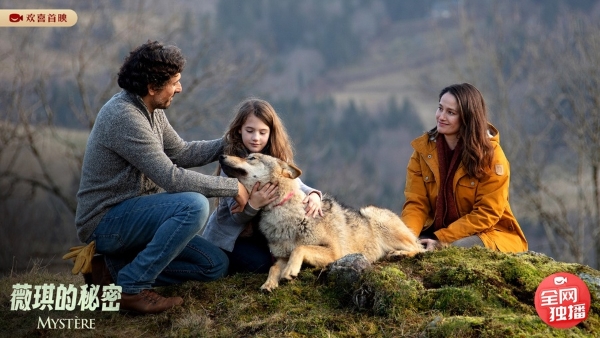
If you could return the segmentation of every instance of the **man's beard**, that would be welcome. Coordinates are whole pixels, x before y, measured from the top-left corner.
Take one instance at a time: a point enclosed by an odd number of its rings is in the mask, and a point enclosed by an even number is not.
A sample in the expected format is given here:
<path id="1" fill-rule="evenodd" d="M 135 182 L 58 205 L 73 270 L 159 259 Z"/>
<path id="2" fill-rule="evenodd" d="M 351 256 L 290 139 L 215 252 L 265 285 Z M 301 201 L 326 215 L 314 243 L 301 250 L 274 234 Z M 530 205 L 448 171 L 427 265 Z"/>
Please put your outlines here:
<path id="1" fill-rule="evenodd" d="M 157 110 L 158 109 L 167 109 L 170 105 L 172 101 L 173 97 L 171 97 L 162 102 L 157 102 L 155 106 Z"/>

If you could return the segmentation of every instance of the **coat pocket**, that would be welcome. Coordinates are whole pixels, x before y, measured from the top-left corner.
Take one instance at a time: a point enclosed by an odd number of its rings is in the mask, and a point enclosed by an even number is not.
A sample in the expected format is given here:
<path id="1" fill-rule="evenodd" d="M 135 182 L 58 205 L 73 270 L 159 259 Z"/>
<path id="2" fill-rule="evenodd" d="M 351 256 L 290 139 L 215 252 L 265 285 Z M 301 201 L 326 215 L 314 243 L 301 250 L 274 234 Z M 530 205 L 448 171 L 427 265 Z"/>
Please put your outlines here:
<path id="1" fill-rule="evenodd" d="M 455 192 L 455 198 L 457 202 L 461 216 L 471 212 L 475 203 L 476 194 L 479 181 L 473 178 L 465 176 L 460 179 L 457 184 Z"/>

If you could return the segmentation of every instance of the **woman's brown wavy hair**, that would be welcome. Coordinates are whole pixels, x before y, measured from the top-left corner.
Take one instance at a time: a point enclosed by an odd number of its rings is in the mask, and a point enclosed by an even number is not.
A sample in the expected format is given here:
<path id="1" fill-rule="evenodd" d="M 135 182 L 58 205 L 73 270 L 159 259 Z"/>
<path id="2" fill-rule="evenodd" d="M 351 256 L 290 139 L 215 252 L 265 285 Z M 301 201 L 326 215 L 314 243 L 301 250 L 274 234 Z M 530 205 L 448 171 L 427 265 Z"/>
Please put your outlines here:
<path id="1" fill-rule="evenodd" d="M 439 95 L 439 100 L 444 94 L 449 93 L 454 96 L 457 102 L 461 124 L 458 137 L 463 140 L 463 144 L 462 163 L 465 167 L 468 175 L 480 179 L 486 176 L 487 169 L 491 168 L 493 156 L 493 149 L 488 132 L 487 108 L 483 97 L 480 91 L 475 87 L 467 82 L 460 84 L 456 84 L 443 88 Z M 430 136 L 437 136 L 437 126 L 428 132 Z"/>

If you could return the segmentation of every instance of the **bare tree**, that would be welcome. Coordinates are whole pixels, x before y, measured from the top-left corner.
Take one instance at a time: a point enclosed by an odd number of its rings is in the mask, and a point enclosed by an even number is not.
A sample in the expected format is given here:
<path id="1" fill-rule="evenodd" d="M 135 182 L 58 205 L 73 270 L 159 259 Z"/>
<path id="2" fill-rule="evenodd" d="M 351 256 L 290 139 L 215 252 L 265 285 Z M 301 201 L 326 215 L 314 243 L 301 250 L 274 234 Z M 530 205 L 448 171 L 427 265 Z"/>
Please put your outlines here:
<path id="1" fill-rule="evenodd" d="M 0 242 L 3 249 L 0 255 L 0 274 L 15 266 L 15 260 L 28 259 L 33 256 L 50 254 L 59 257 L 65 249 L 77 242 L 73 221 L 76 205 L 76 194 L 87 135 L 101 106 L 120 89 L 116 85 L 116 74 L 123 59 L 132 48 L 150 39 L 178 45 L 186 54 L 188 61 L 183 81 L 184 91 L 178 98 L 176 105 L 168 111 L 177 130 L 193 130 L 209 119 L 218 118 L 222 126 L 229 117 L 221 112 L 232 107 L 244 94 L 244 88 L 258 79 L 262 71 L 262 54 L 250 43 L 240 52 L 213 38 L 209 19 L 189 9 L 186 22 L 163 16 L 167 12 L 158 7 L 149 7 L 142 0 L 123 3 L 118 13 L 99 3 L 78 12 L 78 24 L 60 33 L 50 29 L 28 28 L 3 29 L 0 33 L 0 45 L 3 51 L 0 60 L 1 78 L 6 85 L 0 89 L 0 99 L 3 104 L 0 117 L 0 206 L 2 235 Z M 208 136 L 220 135 L 221 129 Z M 200 131 L 214 128 L 213 124 Z"/>
<path id="2" fill-rule="evenodd" d="M 543 111 L 549 113 L 563 132 L 563 142 L 572 155 L 565 158 L 573 158 L 574 162 L 564 163 L 564 167 L 571 168 L 565 172 L 576 173 L 571 181 L 576 190 L 577 203 L 575 207 L 577 216 L 570 225 L 576 229 L 576 235 L 571 244 L 581 246 L 581 259 L 591 255 L 596 261 L 597 267 L 600 256 L 600 195 L 599 190 L 600 164 L 600 38 L 597 33 L 600 28 L 597 18 L 582 14 L 568 13 L 560 18 L 555 30 L 548 35 L 548 39 L 542 41 L 540 50 L 543 55 L 544 67 L 552 71 L 538 73 L 538 82 L 544 83 L 546 90 L 542 92 L 536 90 L 531 96 Z M 559 224 L 555 231 L 559 234 L 565 224 Z"/>
<path id="3" fill-rule="evenodd" d="M 598 25 L 589 14 L 569 14 L 562 16 L 558 24 L 550 26 L 543 24 L 540 15 L 532 4 L 525 2 L 518 5 L 495 2 L 485 12 L 478 8 L 461 8 L 458 26 L 459 38 L 443 41 L 447 67 L 457 80 L 471 82 L 481 89 L 489 106 L 491 119 L 501 131 L 502 145 L 511 162 L 512 184 L 511 204 L 521 222 L 529 226 L 540 225 L 551 255 L 559 259 L 581 263 L 596 262 L 600 251 L 590 253 L 588 248 L 598 247 L 598 212 L 600 204 L 598 197 L 598 127 L 600 123 L 600 84 L 597 77 L 599 57 Z M 529 236 L 530 242 L 535 242 L 537 248 L 543 248 L 543 243 L 533 236 Z M 533 229 L 525 228 L 529 234 L 540 234 Z M 429 79 L 428 86 L 432 87 L 433 79 Z"/>

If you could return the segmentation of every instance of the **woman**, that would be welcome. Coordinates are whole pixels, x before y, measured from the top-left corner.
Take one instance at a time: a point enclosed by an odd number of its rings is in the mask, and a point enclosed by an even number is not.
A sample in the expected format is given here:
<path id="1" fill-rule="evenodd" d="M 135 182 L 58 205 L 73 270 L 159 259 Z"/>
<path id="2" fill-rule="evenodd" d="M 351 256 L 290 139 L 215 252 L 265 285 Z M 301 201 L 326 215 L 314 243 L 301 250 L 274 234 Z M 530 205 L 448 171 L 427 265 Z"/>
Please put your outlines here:
<path id="1" fill-rule="evenodd" d="M 499 143 L 499 132 L 488 122 L 485 102 L 479 90 L 469 83 L 451 85 L 443 89 L 439 96 L 439 104 L 436 114 L 436 127 L 414 140 L 411 144 L 414 150 L 408 165 L 405 192 L 406 201 L 404 205 L 401 217 L 408 227 L 420 237 L 420 241 L 429 251 L 447 244 L 463 247 L 484 246 L 490 249 L 505 252 L 521 252 L 527 250 L 527 241 L 509 205 L 509 164 Z"/>

